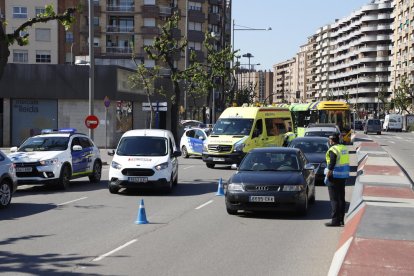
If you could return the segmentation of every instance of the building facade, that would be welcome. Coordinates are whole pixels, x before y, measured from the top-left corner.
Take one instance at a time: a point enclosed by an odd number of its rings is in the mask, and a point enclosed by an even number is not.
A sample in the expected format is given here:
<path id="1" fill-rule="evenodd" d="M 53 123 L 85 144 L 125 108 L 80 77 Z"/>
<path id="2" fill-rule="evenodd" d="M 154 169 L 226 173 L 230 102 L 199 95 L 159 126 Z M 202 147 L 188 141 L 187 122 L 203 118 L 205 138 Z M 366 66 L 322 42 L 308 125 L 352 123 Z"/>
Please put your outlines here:
<path id="1" fill-rule="evenodd" d="M 291 59 L 274 65 L 273 68 L 274 77 L 273 82 L 273 103 L 291 103 L 296 102 L 296 92 L 294 88 L 297 81 L 297 61 L 295 57 Z"/>
<path id="2" fill-rule="evenodd" d="M 316 45 L 315 68 L 316 77 L 315 80 L 315 96 L 317 99 L 321 99 L 325 98 L 328 94 L 330 90 L 329 83 L 330 59 L 330 54 L 331 44 L 330 40 L 331 36 L 331 25 L 325 25 L 317 30 L 316 35 Z"/>

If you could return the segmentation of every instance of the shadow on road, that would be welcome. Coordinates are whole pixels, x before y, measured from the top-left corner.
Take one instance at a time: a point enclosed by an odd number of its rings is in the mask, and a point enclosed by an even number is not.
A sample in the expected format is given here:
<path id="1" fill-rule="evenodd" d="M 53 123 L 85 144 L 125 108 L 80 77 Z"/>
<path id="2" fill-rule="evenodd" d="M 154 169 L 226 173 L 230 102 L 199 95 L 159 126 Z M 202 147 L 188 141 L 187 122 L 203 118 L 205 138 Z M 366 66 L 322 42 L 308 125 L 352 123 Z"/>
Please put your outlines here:
<path id="1" fill-rule="evenodd" d="M 24 203 L 12 203 L 6 210 L 2 210 L 2 212 L 0 212 L 0 221 L 5 220 L 12 220 L 21 218 L 48 211 L 56 208 L 59 206 L 52 204 L 44 204 Z"/>

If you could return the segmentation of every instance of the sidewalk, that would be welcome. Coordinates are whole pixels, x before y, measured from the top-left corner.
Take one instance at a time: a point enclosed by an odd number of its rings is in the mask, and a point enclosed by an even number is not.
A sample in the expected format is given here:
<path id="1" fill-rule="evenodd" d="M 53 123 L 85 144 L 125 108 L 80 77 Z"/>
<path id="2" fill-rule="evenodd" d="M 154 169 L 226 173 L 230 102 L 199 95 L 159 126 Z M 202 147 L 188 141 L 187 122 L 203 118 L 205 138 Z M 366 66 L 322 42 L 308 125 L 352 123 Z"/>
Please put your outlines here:
<path id="1" fill-rule="evenodd" d="M 358 175 L 356 180 L 351 203 L 347 214 L 346 223 L 339 242 L 338 248 L 334 256 L 328 275 L 414 275 L 414 263 L 411 258 L 414 254 L 414 194 L 412 184 L 401 169 L 389 155 L 378 143 L 366 141 L 368 137 L 362 134 L 357 134 L 354 138 L 354 144 L 357 148 L 358 164 Z"/>

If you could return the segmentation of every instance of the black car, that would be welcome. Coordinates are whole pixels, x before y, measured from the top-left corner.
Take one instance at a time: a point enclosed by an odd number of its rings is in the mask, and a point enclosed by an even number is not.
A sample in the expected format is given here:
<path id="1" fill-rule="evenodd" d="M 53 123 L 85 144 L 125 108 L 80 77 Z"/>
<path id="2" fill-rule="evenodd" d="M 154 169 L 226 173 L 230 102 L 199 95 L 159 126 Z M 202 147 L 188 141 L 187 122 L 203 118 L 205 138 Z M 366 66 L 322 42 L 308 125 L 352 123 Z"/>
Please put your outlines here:
<path id="1" fill-rule="evenodd" d="M 364 125 L 362 120 L 355 120 L 355 122 L 351 124 L 352 128 L 354 128 L 356 130 L 362 130 L 364 129 Z"/>
<path id="2" fill-rule="evenodd" d="M 304 154 L 309 162 L 314 165 L 315 169 L 315 182 L 318 183 L 323 184 L 324 176 L 324 171 L 326 167 L 326 153 L 329 148 L 329 139 L 324 137 L 317 137 L 308 136 L 304 137 L 300 137 L 293 139 L 289 145 L 289 147 L 296 148 L 300 149 Z"/>
<path id="3" fill-rule="evenodd" d="M 274 211 L 278 210 L 289 211 L 295 211 L 301 214 L 306 214 L 308 209 L 308 203 L 313 203 L 315 200 L 315 187 L 314 183 L 315 179 L 314 166 L 310 164 L 305 156 L 299 149 L 282 147 L 255 148 L 247 154 L 241 162 L 237 171 L 227 182 L 225 193 L 225 200 L 227 212 L 232 215 L 237 214 L 237 210 L 254 211 Z"/>

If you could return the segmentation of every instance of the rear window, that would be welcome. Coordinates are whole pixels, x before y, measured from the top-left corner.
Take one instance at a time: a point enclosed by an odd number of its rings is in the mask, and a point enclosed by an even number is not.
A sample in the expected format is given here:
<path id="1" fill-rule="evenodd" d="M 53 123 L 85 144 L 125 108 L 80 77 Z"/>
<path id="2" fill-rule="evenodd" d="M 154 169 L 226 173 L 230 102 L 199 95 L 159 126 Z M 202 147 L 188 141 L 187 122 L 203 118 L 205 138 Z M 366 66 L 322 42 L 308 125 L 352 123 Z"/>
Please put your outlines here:
<path id="1" fill-rule="evenodd" d="M 368 125 L 380 125 L 381 124 L 380 120 L 368 120 Z"/>

